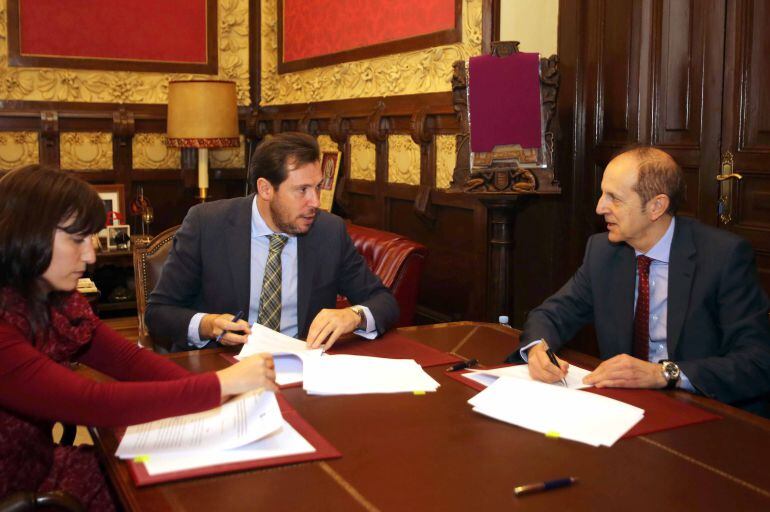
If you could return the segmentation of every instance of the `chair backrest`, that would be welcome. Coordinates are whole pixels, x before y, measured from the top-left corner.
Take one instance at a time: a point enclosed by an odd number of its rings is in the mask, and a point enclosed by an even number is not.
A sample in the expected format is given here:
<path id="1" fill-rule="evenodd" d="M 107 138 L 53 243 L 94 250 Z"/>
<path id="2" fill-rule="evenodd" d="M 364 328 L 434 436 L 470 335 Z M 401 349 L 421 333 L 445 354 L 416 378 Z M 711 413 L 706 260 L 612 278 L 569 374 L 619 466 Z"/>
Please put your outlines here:
<path id="1" fill-rule="evenodd" d="M 139 342 L 144 346 L 160 352 L 163 347 L 155 347 L 150 337 L 144 320 L 144 316 L 147 306 L 149 295 L 159 280 L 162 269 L 172 245 L 171 243 L 176 232 L 180 226 L 174 226 L 162 232 L 147 242 L 138 242 L 134 244 L 133 257 L 137 304 L 137 311 L 139 327 Z"/>
<path id="2" fill-rule="evenodd" d="M 347 224 L 347 230 L 357 250 L 363 256 L 370 268 L 392 292 L 400 306 L 400 318 L 398 326 L 412 325 L 416 307 L 420 276 L 427 253 L 426 247 L 397 234 L 352 224 Z"/>

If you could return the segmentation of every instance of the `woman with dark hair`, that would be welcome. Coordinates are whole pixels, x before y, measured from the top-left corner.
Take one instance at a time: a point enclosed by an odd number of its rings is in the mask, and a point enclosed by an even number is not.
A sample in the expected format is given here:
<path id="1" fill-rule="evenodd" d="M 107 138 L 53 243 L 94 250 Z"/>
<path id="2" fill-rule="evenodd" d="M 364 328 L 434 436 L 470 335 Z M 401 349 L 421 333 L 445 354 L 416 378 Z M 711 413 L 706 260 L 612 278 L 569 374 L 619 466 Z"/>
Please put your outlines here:
<path id="1" fill-rule="evenodd" d="M 90 510 L 111 510 L 115 509 L 94 453 L 90 448 L 54 446 L 51 433 L 53 421 L 107 427 L 123 426 L 206 410 L 219 405 L 224 398 L 257 388 L 275 389 L 273 360 L 270 356 L 254 356 L 219 372 L 192 374 L 175 364 L 130 343 L 101 322 L 75 288 L 88 263 L 96 259 L 90 237 L 104 226 L 105 214 L 101 199 L 89 185 L 67 173 L 34 165 L 12 171 L 0 179 L 0 498 L 16 491 L 65 490 L 77 498 Z M 122 382 L 96 382 L 72 371 L 70 362 L 83 363 Z"/>

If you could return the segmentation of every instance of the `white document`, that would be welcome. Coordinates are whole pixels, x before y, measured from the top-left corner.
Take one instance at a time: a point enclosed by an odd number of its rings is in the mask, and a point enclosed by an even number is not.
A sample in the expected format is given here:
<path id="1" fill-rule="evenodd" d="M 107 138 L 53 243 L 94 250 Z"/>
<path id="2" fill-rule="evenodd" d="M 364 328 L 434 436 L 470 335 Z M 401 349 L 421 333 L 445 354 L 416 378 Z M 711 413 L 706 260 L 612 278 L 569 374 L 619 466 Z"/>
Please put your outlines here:
<path id="1" fill-rule="evenodd" d="M 321 349 L 309 349 L 306 342 L 290 337 L 256 323 L 251 326 L 251 333 L 247 342 L 243 346 L 241 351 L 235 358 L 239 360 L 256 354 L 265 353 L 273 354 L 276 372 L 276 382 L 280 385 L 284 385 L 301 382 L 303 378 L 303 369 L 304 361 L 321 357 Z"/>
<path id="2" fill-rule="evenodd" d="M 156 454 L 201 452 L 223 450 L 244 445 L 265 437 L 279 429 L 282 425 L 283 419 L 274 393 L 255 390 L 237 397 L 219 407 L 203 412 L 164 419 L 128 427 L 124 436 L 115 455 L 123 459 Z"/>
<path id="3" fill-rule="evenodd" d="M 330 355 L 326 354 L 319 358 L 305 360 L 303 388 L 310 394 L 327 395 L 410 392 L 417 391 L 434 391 L 439 387 L 439 383 L 429 376 L 413 359 L 394 359 L 349 355 Z"/>
<path id="4" fill-rule="evenodd" d="M 589 444 L 593 446 L 611 446 L 644 417 L 644 410 L 600 395 L 517 378 L 501 377 L 483 391 L 469 400 L 475 411 L 499 420 L 542 433 Z"/>
<path id="5" fill-rule="evenodd" d="M 463 377 L 476 381 L 483 385 L 488 386 L 500 377 L 512 377 L 533 381 L 529 373 L 527 364 L 515 365 L 492 369 L 471 369 Z M 591 373 L 590 371 L 570 364 L 565 380 L 569 389 L 584 389 L 592 386 L 582 382 L 583 378 Z M 565 387 L 561 381 L 558 381 L 550 385 Z"/>
<path id="6" fill-rule="evenodd" d="M 279 430 L 260 440 L 229 450 L 209 452 L 199 452 L 188 454 L 165 454 L 149 456 L 144 462 L 145 470 L 152 476 L 166 473 L 224 464 L 229 464 L 247 461 L 287 456 L 315 452 L 315 448 L 284 419 L 283 424 Z"/>

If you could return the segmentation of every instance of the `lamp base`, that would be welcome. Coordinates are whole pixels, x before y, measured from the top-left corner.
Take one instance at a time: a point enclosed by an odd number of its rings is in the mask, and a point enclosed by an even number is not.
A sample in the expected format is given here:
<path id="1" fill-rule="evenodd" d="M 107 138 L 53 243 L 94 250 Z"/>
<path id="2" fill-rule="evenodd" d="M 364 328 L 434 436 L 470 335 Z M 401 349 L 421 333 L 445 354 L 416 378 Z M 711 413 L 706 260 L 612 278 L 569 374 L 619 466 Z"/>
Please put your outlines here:
<path id="1" fill-rule="evenodd" d="M 199 193 L 196 197 L 201 203 L 206 202 L 208 198 L 208 189 L 206 188 L 199 188 Z"/>

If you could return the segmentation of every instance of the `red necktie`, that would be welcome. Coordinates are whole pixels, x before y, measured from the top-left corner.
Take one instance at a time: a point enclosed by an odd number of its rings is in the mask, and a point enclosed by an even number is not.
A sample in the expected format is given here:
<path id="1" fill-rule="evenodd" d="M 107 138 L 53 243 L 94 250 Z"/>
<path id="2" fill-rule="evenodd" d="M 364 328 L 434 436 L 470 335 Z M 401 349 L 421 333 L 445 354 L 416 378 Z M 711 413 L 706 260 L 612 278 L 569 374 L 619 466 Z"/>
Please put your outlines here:
<path id="1" fill-rule="evenodd" d="M 634 321 L 633 356 L 643 360 L 647 362 L 649 355 L 649 271 L 652 259 L 641 254 L 637 259 L 638 290 Z"/>

